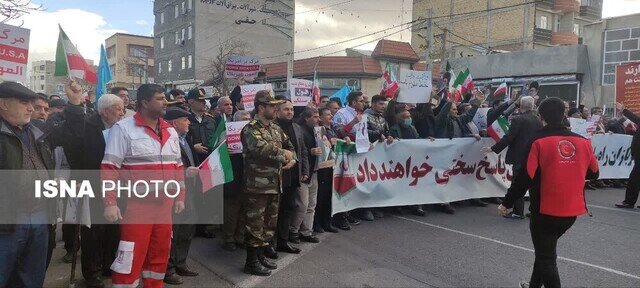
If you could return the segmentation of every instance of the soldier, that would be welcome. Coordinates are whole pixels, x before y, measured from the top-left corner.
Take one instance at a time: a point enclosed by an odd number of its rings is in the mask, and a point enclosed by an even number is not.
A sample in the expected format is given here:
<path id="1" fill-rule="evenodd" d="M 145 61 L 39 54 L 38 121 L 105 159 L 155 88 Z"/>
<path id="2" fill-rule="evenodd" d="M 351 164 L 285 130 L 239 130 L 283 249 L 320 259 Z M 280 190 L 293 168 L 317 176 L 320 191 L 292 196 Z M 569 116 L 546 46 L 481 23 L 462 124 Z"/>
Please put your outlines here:
<path id="1" fill-rule="evenodd" d="M 279 196 L 281 192 L 280 175 L 282 169 L 290 169 L 296 164 L 297 159 L 294 148 L 289 138 L 285 135 L 280 127 L 272 123 L 275 118 L 275 106 L 282 103 L 271 96 L 267 90 L 257 92 L 254 102 L 256 117 L 242 130 L 241 139 L 243 145 L 245 190 L 246 194 L 245 204 L 246 228 L 246 245 L 247 255 L 244 272 L 248 274 L 267 276 L 271 274 L 270 269 L 278 268 L 275 263 L 265 258 L 264 251 L 269 244 L 275 233 L 279 202 Z"/>

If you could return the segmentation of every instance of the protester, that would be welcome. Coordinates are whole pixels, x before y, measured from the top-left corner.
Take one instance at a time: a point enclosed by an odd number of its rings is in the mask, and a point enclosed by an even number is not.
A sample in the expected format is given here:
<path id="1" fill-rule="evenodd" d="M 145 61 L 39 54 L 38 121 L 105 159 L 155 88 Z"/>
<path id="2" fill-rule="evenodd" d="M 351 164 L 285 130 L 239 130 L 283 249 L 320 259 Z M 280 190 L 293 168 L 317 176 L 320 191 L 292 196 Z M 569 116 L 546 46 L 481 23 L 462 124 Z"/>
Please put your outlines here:
<path id="1" fill-rule="evenodd" d="M 333 119 L 334 125 L 334 129 L 338 135 L 342 138 L 349 137 L 353 141 L 355 141 L 355 131 L 352 130 L 353 126 L 360 122 L 362 119 L 362 115 L 366 103 L 362 92 L 350 92 L 347 98 L 347 102 L 348 106 L 339 110 L 335 115 Z"/>
<path id="2" fill-rule="evenodd" d="M 0 225 L 0 283 L 0 287 L 43 287 L 46 265 L 50 223 L 54 223 L 56 206 L 54 202 L 32 197 L 34 191 L 25 183 L 32 183 L 36 180 L 47 180 L 51 178 L 46 170 L 53 170 L 54 166 L 48 142 L 38 124 L 32 123 L 31 118 L 34 111 L 32 102 L 38 98 L 36 94 L 19 83 L 6 81 L 0 84 L 0 145 L 3 152 L 0 156 L 0 170 L 32 170 L 32 173 L 26 173 L 10 179 L 3 179 L 6 186 L 2 188 L 3 199 L 0 203 L 0 215 L 2 219 L 14 219 L 14 224 Z"/>
<path id="3" fill-rule="evenodd" d="M 176 106 L 188 111 L 189 107 L 186 105 L 186 98 L 185 93 L 183 90 L 177 89 L 173 89 L 169 91 L 170 92 L 166 95 L 167 97 L 168 105 L 171 106 Z"/>
<path id="4" fill-rule="evenodd" d="M 145 180 L 149 179 L 165 181 L 174 180 L 180 183 L 179 191 L 159 191 L 161 197 L 149 199 L 130 198 L 126 200 L 126 207 L 122 214 L 119 208 L 115 191 L 107 191 L 104 199 L 105 209 L 104 215 L 107 220 L 113 222 L 121 219 L 118 253 L 128 257 L 117 257 L 111 268 L 114 272 L 112 276 L 114 286 L 119 285 L 137 286 L 141 274 L 144 287 L 161 287 L 164 279 L 170 252 L 172 212 L 179 213 L 185 208 L 184 199 L 185 199 L 183 166 L 179 149 L 179 136 L 173 127 L 161 118 L 165 114 L 167 103 L 162 86 L 153 84 L 143 84 L 138 89 L 137 113 L 115 124 L 110 130 L 101 167 L 103 179 L 115 181 L 121 180 L 120 176 L 134 180 Z M 176 200 L 166 197 L 164 193 L 172 195 L 177 194 Z M 162 154 L 163 161 L 159 163 L 155 159 Z M 160 176 L 152 170 L 162 170 Z"/>
<path id="5" fill-rule="evenodd" d="M 335 116 L 337 113 L 342 107 L 342 106 L 339 100 L 337 100 L 334 98 L 335 99 L 331 99 L 327 104 L 327 108 L 329 108 L 332 115 Z"/>
<path id="6" fill-rule="evenodd" d="M 192 239 L 195 233 L 195 223 L 197 219 L 195 208 L 195 199 L 194 195 L 199 192 L 195 179 L 198 175 L 199 170 L 196 165 L 195 153 L 193 153 L 193 146 L 186 137 L 190 124 L 188 118 L 191 114 L 180 107 L 168 107 L 166 113 L 164 120 L 169 122 L 176 131 L 179 137 L 181 159 L 185 169 L 185 187 L 186 191 L 185 202 L 185 210 L 180 213 L 173 216 L 173 227 L 170 255 L 164 280 L 165 283 L 173 285 L 180 285 L 184 282 L 181 277 L 194 277 L 199 275 L 199 273 L 190 269 L 187 263 L 187 259 Z"/>
<path id="7" fill-rule="evenodd" d="M 482 152 L 487 153 L 492 152 L 499 153 L 508 147 L 505 163 L 512 165 L 512 172 L 515 176 L 519 175 L 519 170 L 524 168 L 525 150 L 529 148 L 530 139 L 534 133 L 543 127 L 542 123 L 539 119 L 535 112 L 535 99 L 530 96 L 520 97 L 520 115 L 514 117 L 511 121 L 509 129 L 504 137 L 494 145 L 490 147 L 486 147 L 482 148 Z M 505 218 L 518 219 L 525 219 L 524 208 L 524 198 L 515 200 L 513 212 L 504 216 Z"/>
<path id="8" fill-rule="evenodd" d="M 317 203 L 314 218 L 314 230 L 320 231 L 321 230 L 333 233 L 337 233 L 338 231 L 332 224 L 332 213 L 331 200 L 332 196 L 333 168 L 329 166 L 328 168 L 318 169 L 317 173 L 318 183 L 318 190 Z M 335 133 L 332 128 L 332 116 L 330 109 L 326 107 L 321 107 L 319 110 L 319 114 L 320 126 L 324 132 L 323 136 L 326 137 L 330 144 L 335 143 L 337 135 Z M 344 224 L 348 226 L 348 222 L 344 220 Z"/>
<path id="9" fill-rule="evenodd" d="M 312 107 L 305 107 L 305 109 L 300 115 L 298 123 L 301 128 L 302 136 L 306 150 L 301 153 L 307 153 L 306 157 L 308 162 L 309 176 L 305 181 L 301 181 L 299 193 L 295 197 L 296 206 L 301 207 L 303 214 L 293 218 L 290 224 L 290 230 L 293 235 L 299 234 L 299 240 L 311 243 L 319 243 L 319 239 L 313 235 L 314 229 L 313 223 L 316 209 L 318 190 L 318 175 L 317 171 L 318 157 L 322 153 L 321 148 L 318 147 L 315 136 L 315 129 L 319 124 L 319 113 L 317 109 Z M 325 230 L 317 230 L 321 234 Z"/>
<path id="10" fill-rule="evenodd" d="M 246 238 L 245 242 L 247 254 L 244 270 L 245 273 L 261 276 L 267 276 L 271 274 L 270 269 L 278 268 L 275 263 L 265 258 L 264 251 L 274 236 L 278 216 L 279 194 L 282 188 L 280 181 L 273 181 L 280 178 L 281 170 L 291 169 L 297 162 L 295 149 L 288 137 L 279 126 L 271 122 L 276 119 L 275 106 L 283 103 L 274 99 L 267 90 L 257 91 L 254 103 L 255 119 L 242 129 L 241 140 L 243 147 L 245 187 L 246 196 L 245 203 Z"/>
<path id="11" fill-rule="evenodd" d="M 121 87 L 115 87 L 111 88 L 110 93 L 116 95 L 122 99 L 124 104 L 125 110 L 125 118 L 128 117 L 133 116 L 135 113 L 134 108 L 131 104 L 131 102 L 129 96 L 129 92 L 127 88 Z"/>
<path id="12" fill-rule="evenodd" d="M 625 195 L 625 199 L 622 203 L 616 204 L 616 207 L 621 208 L 634 208 L 640 192 L 640 130 L 637 130 L 634 134 L 632 139 L 631 150 L 632 157 L 634 160 L 634 166 L 629 177 L 629 180 Z M 626 109 L 624 105 L 620 103 L 616 103 L 616 109 L 618 113 L 623 115 L 636 125 L 640 126 L 640 116 L 637 115 Z"/>
<path id="13" fill-rule="evenodd" d="M 416 108 L 410 111 L 412 118 L 412 122 L 415 128 L 419 135 L 419 138 L 423 139 L 428 138 L 435 136 L 435 116 L 432 107 L 431 103 L 419 103 Z"/>
<path id="14" fill-rule="evenodd" d="M 320 103 L 319 107 L 325 107 L 329 102 L 330 101 L 329 96 L 324 95 L 320 97 Z"/>
<path id="15" fill-rule="evenodd" d="M 41 94 L 37 94 L 38 98 L 34 101 L 33 106 L 34 110 L 32 118 L 37 120 L 46 121 L 50 112 L 50 109 L 48 97 L 46 95 L 39 93 Z"/>
<path id="16" fill-rule="evenodd" d="M 290 169 L 284 170 L 281 177 L 282 181 L 282 192 L 280 203 L 278 218 L 278 223 L 276 250 L 289 253 L 299 253 L 300 250 L 287 244 L 287 241 L 296 244 L 300 243 L 302 239 L 298 233 L 298 228 L 292 227 L 292 223 L 301 223 L 306 211 L 306 207 L 303 207 L 296 201 L 302 192 L 301 182 L 307 182 L 310 177 L 310 171 L 307 148 L 304 140 L 303 127 L 298 124 L 293 122 L 293 111 L 294 107 L 291 101 L 287 99 L 277 107 L 277 117 L 276 121 L 292 144 L 295 152 L 299 161 Z"/>
<path id="17" fill-rule="evenodd" d="M 421 138 L 419 134 L 413 125 L 411 115 L 409 111 L 400 111 L 396 116 L 396 124 L 390 128 L 390 136 L 396 139 L 419 139 Z M 407 207 L 412 211 L 410 212 L 417 216 L 425 216 L 426 212 L 424 211 L 422 205 L 412 205 Z M 402 213 L 401 208 L 398 212 Z M 431 138 L 432 142 L 435 139 Z"/>
<path id="18" fill-rule="evenodd" d="M 223 243 L 223 249 L 227 251 L 236 251 L 238 246 L 244 247 L 245 230 L 244 211 L 243 205 L 244 201 L 244 177 L 243 158 L 242 154 L 231 154 L 230 158 L 232 166 L 234 178 L 232 182 L 225 183 L 223 187 L 224 215 L 222 231 Z M 233 116 L 233 121 L 250 121 L 251 117 L 249 112 L 244 110 L 238 110 Z M 233 111 L 229 97 L 222 97 L 218 100 L 218 106 L 221 107 L 221 111 Z M 220 103 L 226 98 L 229 105 Z M 221 114 L 227 115 L 222 112 Z"/>
<path id="19" fill-rule="evenodd" d="M 531 137 L 531 145 L 526 150 L 525 168 L 519 170 L 511 187 L 508 191 L 503 204 L 498 207 L 500 214 L 505 215 L 511 211 L 516 200 L 522 198 L 529 191 L 531 202 L 530 208 L 531 214 L 530 228 L 535 252 L 535 261 L 530 283 L 521 282 L 520 287 L 561 287 L 556 261 L 557 256 L 556 252 L 557 240 L 576 222 L 576 217 L 588 213 L 584 193 L 584 179 L 598 179 L 598 162 L 594 156 L 590 141 L 577 134 L 571 132 L 562 124 L 564 107 L 562 100 L 555 98 L 548 98 L 541 102 L 539 112 L 545 126 Z"/>

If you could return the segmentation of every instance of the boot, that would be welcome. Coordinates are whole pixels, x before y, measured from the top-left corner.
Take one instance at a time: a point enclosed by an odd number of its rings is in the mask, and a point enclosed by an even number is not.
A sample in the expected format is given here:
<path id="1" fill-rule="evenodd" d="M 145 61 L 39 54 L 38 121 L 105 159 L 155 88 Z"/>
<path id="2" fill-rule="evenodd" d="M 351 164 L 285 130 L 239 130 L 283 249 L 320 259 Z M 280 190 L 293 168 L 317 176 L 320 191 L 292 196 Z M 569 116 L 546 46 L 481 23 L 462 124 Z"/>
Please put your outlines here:
<path id="1" fill-rule="evenodd" d="M 244 273 L 253 275 L 262 276 L 267 276 L 271 275 L 271 271 L 264 267 L 260 262 L 258 258 L 258 248 L 254 247 L 250 247 L 246 247 L 247 252 L 246 261 L 244 269 Z"/>
<path id="2" fill-rule="evenodd" d="M 279 257 L 278 253 L 274 250 L 273 244 L 272 244 L 265 247 L 264 247 L 263 251 L 263 255 L 268 258 L 273 259 L 278 259 Z"/>
<path id="3" fill-rule="evenodd" d="M 265 257 L 264 252 L 266 247 L 264 246 L 258 248 L 258 259 L 261 264 L 265 267 L 272 270 L 277 269 L 277 267 L 276 263 L 270 260 Z"/>
<path id="4" fill-rule="evenodd" d="M 276 250 L 282 252 L 293 254 L 298 254 L 302 251 L 299 248 L 291 246 L 287 241 L 278 241 L 277 244 Z"/>

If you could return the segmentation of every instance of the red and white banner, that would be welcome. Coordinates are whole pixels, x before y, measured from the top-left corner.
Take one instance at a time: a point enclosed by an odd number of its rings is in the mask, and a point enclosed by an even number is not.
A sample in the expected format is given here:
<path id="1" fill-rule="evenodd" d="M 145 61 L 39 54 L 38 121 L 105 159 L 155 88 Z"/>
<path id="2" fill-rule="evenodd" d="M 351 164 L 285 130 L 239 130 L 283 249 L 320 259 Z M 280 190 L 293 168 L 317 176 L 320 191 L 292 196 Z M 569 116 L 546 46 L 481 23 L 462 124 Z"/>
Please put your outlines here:
<path id="1" fill-rule="evenodd" d="M 301 79 L 293 79 L 293 78 L 289 80 L 289 84 L 290 98 L 294 106 L 306 106 L 312 101 L 313 95 L 313 82 L 309 80 Z"/>
<path id="2" fill-rule="evenodd" d="M 635 113 L 640 113 L 640 63 L 632 63 L 634 64 L 620 65 L 616 67 L 615 86 L 615 91 L 616 101 L 624 104 L 627 109 Z"/>
<path id="3" fill-rule="evenodd" d="M 258 91 L 264 90 L 268 90 L 273 96 L 273 89 L 271 84 L 253 84 L 249 85 L 244 85 L 240 86 L 242 98 L 242 102 L 246 111 L 254 111 L 254 104 L 255 96 Z"/>
<path id="4" fill-rule="evenodd" d="M 5 24 L 0 24 L 0 80 L 7 81 L 26 82 L 27 78 L 27 68 L 29 45 L 30 30 Z"/>
<path id="5" fill-rule="evenodd" d="M 226 141 L 228 149 L 229 154 L 238 154 L 242 153 L 243 147 L 241 141 L 241 130 L 251 121 L 239 121 L 235 122 L 226 122 Z"/>
<path id="6" fill-rule="evenodd" d="M 255 56 L 228 56 L 225 66 L 225 77 L 227 78 L 234 79 L 238 78 L 255 79 L 260 69 L 260 58 Z"/>

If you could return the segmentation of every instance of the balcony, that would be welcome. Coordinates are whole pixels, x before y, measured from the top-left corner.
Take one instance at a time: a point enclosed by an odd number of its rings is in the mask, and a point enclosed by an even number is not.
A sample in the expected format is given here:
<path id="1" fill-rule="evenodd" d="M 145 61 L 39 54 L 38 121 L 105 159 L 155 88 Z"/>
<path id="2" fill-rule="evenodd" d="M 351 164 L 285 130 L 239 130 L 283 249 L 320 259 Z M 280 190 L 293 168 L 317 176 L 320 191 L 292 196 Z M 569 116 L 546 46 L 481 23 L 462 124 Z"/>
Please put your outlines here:
<path id="1" fill-rule="evenodd" d="M 602 15 L 602 7 L 591 6 L 589 5 L 583 5 L 585 6 L 580 6 L 580 16 L 585 17 L 596 19 L 601 19 Z"/>
<path id="2" fill-rule="evenodd" d="M 552 37 L 552 31 L 547 29 L 538 28 L 536 27 L 533 34 L 534 42 L 543 42 L 547 43 L 551 41 Z"/>
<path id="3" fill-rule="evenodd" d="M 555 0 L 553 9 L 556 10 L 567 13 L 572 12 L 580 13 L 580 2 L 577 0 Z"/>
<path id="4" fill-rule="evenodd" d="M 537 0 L 536 2 L 536 6 L 540 8 L 547 9 L 553 9 L 555 0 Z"/>
<path id="5" fill-rule="evenodd" d="M 552 32 L 551 43 L 551 44 L 556 45 L 573 45 L 578 44 L 579 40 L 579 36 L 573 33 L 559 32 Z"/>

